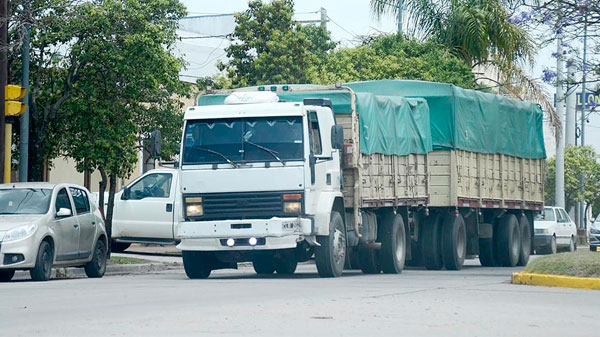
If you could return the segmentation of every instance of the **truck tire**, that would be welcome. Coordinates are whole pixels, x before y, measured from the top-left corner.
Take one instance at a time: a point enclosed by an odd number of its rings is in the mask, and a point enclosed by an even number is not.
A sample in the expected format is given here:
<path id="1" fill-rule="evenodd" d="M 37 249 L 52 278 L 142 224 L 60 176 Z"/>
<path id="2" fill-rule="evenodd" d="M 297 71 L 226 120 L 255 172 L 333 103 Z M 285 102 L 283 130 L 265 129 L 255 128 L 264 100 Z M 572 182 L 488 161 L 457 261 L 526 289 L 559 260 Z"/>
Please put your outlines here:
<path id="1" fill-rule="evenodd" d="M 193 279 L 204 279 L 208 278 L 212 270 L 211 269 L 210 257 L 206 252 L 194 251 L 182 251 L 182 257 L 185 271 L 188 278 Z"/>
<path id="2" fill-rule="evenodd" d="M 426 218 L 423 230 L 422 244 L 424 263 L 427 270 L 440 270 L 443 266 L 443 262 L 440 243 L 441 235 L 441 223 L 439 214 L 432 214 Z"/>
<path id="3" fill-rule="evenodd" d="M 124 252 L 124 251 L 130 247 L 131 243 L 125 243 L 112 241 L 111 244 L 111 252 L 118 253 Z"/>
<path id="4" fill-rule="evenodd" d="M 279 259 L 275 260 L 275 262 L 274 267 L 278 275 L 293 275 L 297 267 L 298 261 L 292 258 L 293 259 Z"/>
<path id="5" fill-rule="evenodd" d="M 345 261 L 346 249 L 346 237 L 344 225 L 341 215 L 334 210 L 331 214 L 329 228 L 331 233 L 327 236 L 317 236 L 317 241 L 321 246 L 316 247 L 315 256 L 315 261 L 319 277 L 338 277 L 342 275 Z"/>
<path id="6" fill-rule="evenodd" d="M 479 240 L 479 259 L 482 266 L 487 267 L 493 267 L 497 266 L 494 254 L 494 246 L 492 238 L 484 238 Z"/>
<path id="7" fill-rule="evenodd" d="M 522 215 L 519 220 L 519 224 L 521 237 L 521 247 L 518 261 L 517 266 L 526 266 L 530 257 L 531 247 L 531 229 L 529 221 L 526 215 Z"/>
<path id="8" fill-rule="evenodd" d="M 359 247 L 358 251 L 359 259 L 359 265 L 362 272 L 366 274 L 379 274 L 381 271 L 381 265 L 379 259 L 379 252 L 372 248 L 363 247 Z"/>
<path id="9" fill-rule="evenodd" d="M 501 219 L 498 225 L 494 230 L 494 251 L 497 262 L 499 265 L 507 267 L 514 267 L 518 263 L 521 248 L 521 244 L 519 222 L 514 214 L 505 214 Z"/>
<path id="10" fill-rule="evenodd" d="M 444 219 L 442 227 L 442 239 L 441 243 L 443 262 L 447 270 L 460 270 L 463 266 L 466 254 L 467 239 L 465 222 L 462 215 L 449 214 Z"/>
<path id="11" fill-rule="evenodd" d="M 381 249 L 379 252 L 379 262 L 384 273 L 389 274 L 397 274 L 402 272 L 405 263 L 407 246 L 406 233 L 402 216 L 399 214 L 392 214 L 385 217 L 381 225 L 380 232 Z"/>
<path id="12" fill-rule="evenodd" d="M 274 273 L 275 269 L 274 260 L 272 256 L 261 256 L 257 257 L 252 261 L 255 272 L 260 275 L 269 275 Z"/>

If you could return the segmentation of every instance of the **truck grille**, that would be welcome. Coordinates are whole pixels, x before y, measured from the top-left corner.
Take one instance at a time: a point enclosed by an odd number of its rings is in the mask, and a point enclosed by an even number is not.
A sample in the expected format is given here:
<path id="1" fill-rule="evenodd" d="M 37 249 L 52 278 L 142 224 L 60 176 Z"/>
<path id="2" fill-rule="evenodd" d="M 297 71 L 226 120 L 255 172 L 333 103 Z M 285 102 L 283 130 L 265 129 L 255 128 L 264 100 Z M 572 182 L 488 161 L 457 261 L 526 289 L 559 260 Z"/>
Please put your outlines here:
<path id="1" fill-rule="evenodd" d="M 293 192 L 253 192 L 231 193 L 207 194 L 199 194 L 203 200 L 203 206 L 204 216 L 194 217 L 194 220 L 214 220 L 237 219 L 267 219 L 276 216 L 291 216 L 283 212 L 283 194 L 288 193 L 300 193 L 295 191 Z"/>

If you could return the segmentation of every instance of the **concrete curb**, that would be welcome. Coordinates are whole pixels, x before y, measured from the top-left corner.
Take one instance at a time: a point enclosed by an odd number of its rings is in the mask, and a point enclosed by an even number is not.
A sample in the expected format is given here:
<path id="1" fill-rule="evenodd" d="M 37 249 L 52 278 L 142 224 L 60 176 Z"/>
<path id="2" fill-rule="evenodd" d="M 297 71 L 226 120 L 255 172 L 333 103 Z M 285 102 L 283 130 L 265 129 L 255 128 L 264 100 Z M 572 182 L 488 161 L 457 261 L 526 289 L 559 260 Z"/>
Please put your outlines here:
<path id="1" fill-rule="evenodd" d="M 512 284 L 519 284 L 554 287 L 570 288 L 596 290 L 600 290 L 600 278 L 589 278 L 554 275 L 519 272 L 521 273 L 512 273 Z"/>

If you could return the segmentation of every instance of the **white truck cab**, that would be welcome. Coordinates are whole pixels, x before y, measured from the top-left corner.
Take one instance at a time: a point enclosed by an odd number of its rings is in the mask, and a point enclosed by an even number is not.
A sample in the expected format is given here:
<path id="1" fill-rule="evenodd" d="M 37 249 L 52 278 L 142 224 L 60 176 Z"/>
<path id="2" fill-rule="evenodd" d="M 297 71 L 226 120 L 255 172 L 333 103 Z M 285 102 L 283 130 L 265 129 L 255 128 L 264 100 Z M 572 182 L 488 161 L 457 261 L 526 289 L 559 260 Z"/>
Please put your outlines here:
<path id="1" fill-rule="evenodd" d="M 335 118 L 327 100 L 308 100 L 303 103 L 279 102 L 276 94 L 269 92 L 256 92 L 251 94 L 237 93 L 227 98 L 224 105 L 188 107 L 184 117 L 185 121 L 181 152 L 180 185 L 183 204 L 183 217 L 176 227 L 176 239 L 181 240 L 177 247 L 182 250 L 186 273 L 193 278 L 207 278 L 211 270 L 230 267 L 235 268 L 235 262 L 252 261 L 258 273 L 293 273 L 297 263 L 309 259 L 313 252 L 312 247 L 317 245 L 317 235 L 329 236 L 331 211 L 337 198 L 340 208 L 340 217 L 344 214 L 341 186 L 340 148 L 343 141 L 340 127 L 335 125 Z"/>

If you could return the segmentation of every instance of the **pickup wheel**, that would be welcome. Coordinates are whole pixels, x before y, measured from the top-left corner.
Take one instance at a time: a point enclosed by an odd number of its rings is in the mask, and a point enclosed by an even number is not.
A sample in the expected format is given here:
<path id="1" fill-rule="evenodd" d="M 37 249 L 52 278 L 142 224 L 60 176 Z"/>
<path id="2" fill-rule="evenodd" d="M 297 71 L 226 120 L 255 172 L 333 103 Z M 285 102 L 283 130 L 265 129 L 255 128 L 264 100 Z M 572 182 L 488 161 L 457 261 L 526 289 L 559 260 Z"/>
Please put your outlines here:
<path id="1" fill-rule="evenodd" d="M 521 237 L 521 247 L 518 261 L 517 266 L 526 266 L 530 257 L 531 247 L 531 229 L 529 221 L 526 215 L 522 215 L 519 220 L 519 224 Z"/>
<path id="2" fill-rule="evenodd" d="M 275 270 L 274 261 L 273 257 L 271 256 L 260 256 L 258 257 L 257 257 L 252 261 L 255 272 L 260 275 L 268 275 L 273 274 Z"/>
<path id="3" fill-rule="evenodd" d="M 406 236 L 403 218 L 400 214 L 391 214 L 383 218 L 384 219 L 381 226 L 381 235 L 380 239 L 381 243 L 381 249 L 379 252 L 379 259 L 383 272 L 389 274 L 397 274 L 402 272 L 405 264 L 407 244 Z"/>
<path id="4" fill-rule="evenodd" d="M 493 241 L 495 245 L 494 249 L 497 261 L 501 266 L 510 267 L 515 267 L 518 261 L 521 249 L 521 234 L 518 221 L 514 214 L 505 214 L 501 219 L 498 225 L 494 230 L 494 237 L 497 238 Z"/>
<path id="5" fill-rule="evenodd" d="M 10 281 L 13 277 L 15 273 L 15 270 L 13 269 L 0 269 L 0 282 L 6 282 Z"/>
<path id="6" fill-rule="evenodd" d="M 124 251 L 130 247 L 131 243 L 125 243 L 112 241 L 111 244 L 111 252 L 120 253 Z"/>
<path id="7" fill-rule="evenodd" d="M 443 262 L 447 270 L 460 270 L 463 266 L 466 254 L 466 247 L 467 243 L 466 228 L 464 220 L 461 215 L 450 214 L 445 217 L 442 228 L 442 242 L 441 240 Z"/>
<path id="8" fill-rule="evenodd" d="M 432 214 L 426 218 L 423 230 L 422 244 L 425 267 L 429 270 L 440 270 L 443 266 L 443 262 L 440 242 L 441 236 L 441 220 L 439 214 Z"/>
<path id="9" fill-rule="evenodd" d="M 321 246 L 316 247 L 315 256 L 315 261 L 319 277 L 338 277 L 342 275 L 345 260 L 346 250 L 346 237 L 344 225 L 341 215 L 334 210 L 331 214 L 328 236 L 317 236 L 317 241 Z"/>
<path id="10" fill-rule="evenodd" d="M 211 263 L 212 259 L 206 252 L 194 251 L 182 251 L 182 257 L 185 271 L 188 278 L 193 279 L 204 279 L 208 278 L 211 272 Z"/>

